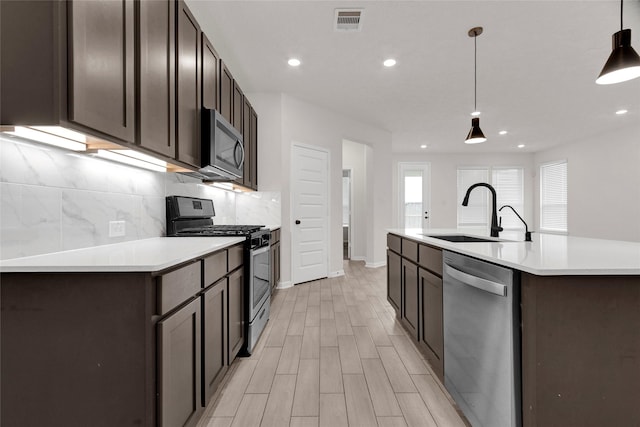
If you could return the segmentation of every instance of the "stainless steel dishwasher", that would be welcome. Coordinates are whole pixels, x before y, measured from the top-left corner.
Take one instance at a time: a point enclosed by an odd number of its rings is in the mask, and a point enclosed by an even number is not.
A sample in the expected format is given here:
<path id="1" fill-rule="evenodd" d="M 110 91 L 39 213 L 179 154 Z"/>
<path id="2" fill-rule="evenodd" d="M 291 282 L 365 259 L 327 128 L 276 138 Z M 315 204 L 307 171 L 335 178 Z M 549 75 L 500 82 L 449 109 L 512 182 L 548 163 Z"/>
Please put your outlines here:
<path id="1" fill-rule="evenodd" d="M 470 422 L 473 427 L 521 427 L 521 388 L 519 286 L 519 272 L 452 252 L 443 251 L 443 283 L 444 360 L 445 386 Z"/>

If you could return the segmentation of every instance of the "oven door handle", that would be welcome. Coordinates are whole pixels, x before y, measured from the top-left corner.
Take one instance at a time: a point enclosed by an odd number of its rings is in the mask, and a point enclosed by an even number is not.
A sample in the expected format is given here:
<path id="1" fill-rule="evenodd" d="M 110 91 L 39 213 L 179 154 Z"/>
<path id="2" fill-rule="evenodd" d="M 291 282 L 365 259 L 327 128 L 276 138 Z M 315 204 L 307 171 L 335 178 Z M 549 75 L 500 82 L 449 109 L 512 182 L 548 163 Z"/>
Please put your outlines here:
<path id="1" fill-rule="evenodd" d="M 451 277 L 463 283 L 463 284 L 471 286 L 486 292 L 503 297 L 507 296 L 507 286 L 503 285 L 503 284 L 488 280 L 469 274 L 452 267 L 445 263 L 444 265 L 445 273 Z"/>

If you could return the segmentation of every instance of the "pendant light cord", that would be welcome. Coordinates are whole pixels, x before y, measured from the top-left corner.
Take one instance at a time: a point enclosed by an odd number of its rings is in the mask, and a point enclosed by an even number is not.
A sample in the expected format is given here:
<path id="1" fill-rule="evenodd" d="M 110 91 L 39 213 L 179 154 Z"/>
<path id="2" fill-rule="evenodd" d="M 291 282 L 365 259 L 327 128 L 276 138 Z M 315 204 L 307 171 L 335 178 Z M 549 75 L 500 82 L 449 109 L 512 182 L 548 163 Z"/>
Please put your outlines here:
<path id="1" fill-rule="evenodd" d="M 620 20 L 621 32 L 623 29 L 623 0 L 621 0 L 620 15 Z"/>
<path id="2" fill-rule="evenodd" d="M 477 36 L 478 35 L 474 36 L 474 112 L 477 111 L 477 105 L 476 107 L 477 99 Z"/>

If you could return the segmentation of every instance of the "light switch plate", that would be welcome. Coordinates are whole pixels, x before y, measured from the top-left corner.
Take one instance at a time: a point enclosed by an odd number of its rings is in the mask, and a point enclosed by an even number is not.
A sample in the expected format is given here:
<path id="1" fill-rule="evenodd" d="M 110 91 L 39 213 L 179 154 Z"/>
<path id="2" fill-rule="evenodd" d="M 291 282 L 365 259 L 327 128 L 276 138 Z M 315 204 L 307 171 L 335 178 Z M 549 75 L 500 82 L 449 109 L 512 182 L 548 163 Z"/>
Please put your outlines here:
<path id="1" fill-rule="evenodd" d="M 125 236 L 125 221 L 110 221 L 109 224 L 109 237 L 118 237 Z"/>

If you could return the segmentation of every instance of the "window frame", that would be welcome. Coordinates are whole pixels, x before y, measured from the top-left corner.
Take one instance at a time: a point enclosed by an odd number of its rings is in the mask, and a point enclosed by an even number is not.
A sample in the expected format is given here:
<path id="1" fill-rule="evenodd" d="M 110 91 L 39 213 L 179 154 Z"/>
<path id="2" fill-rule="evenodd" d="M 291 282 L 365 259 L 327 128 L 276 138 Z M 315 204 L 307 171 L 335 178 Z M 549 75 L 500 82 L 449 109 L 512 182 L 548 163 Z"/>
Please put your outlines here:
<path id="1" fill-rule="evenodd" d="M 563 235 L 568 235 L 569 233 L 568 199 L 569 191 L 568 175 L 569 175 L 568 159 L 560 159 L 539 164 L 538 170 L 539 172 L 539 231 L 545 233 Z M 544 216 L 543 211 L 545 206 L 548 206 L 543 202 L 544 198 L 544 181 L 543 168 L 562 165 L 565 165 L 564 178 L 565 182 L 564 191 L 565 191 L 564 198 L 564 216 L 565 228 L 563 229 L 544 227 Z"/>

